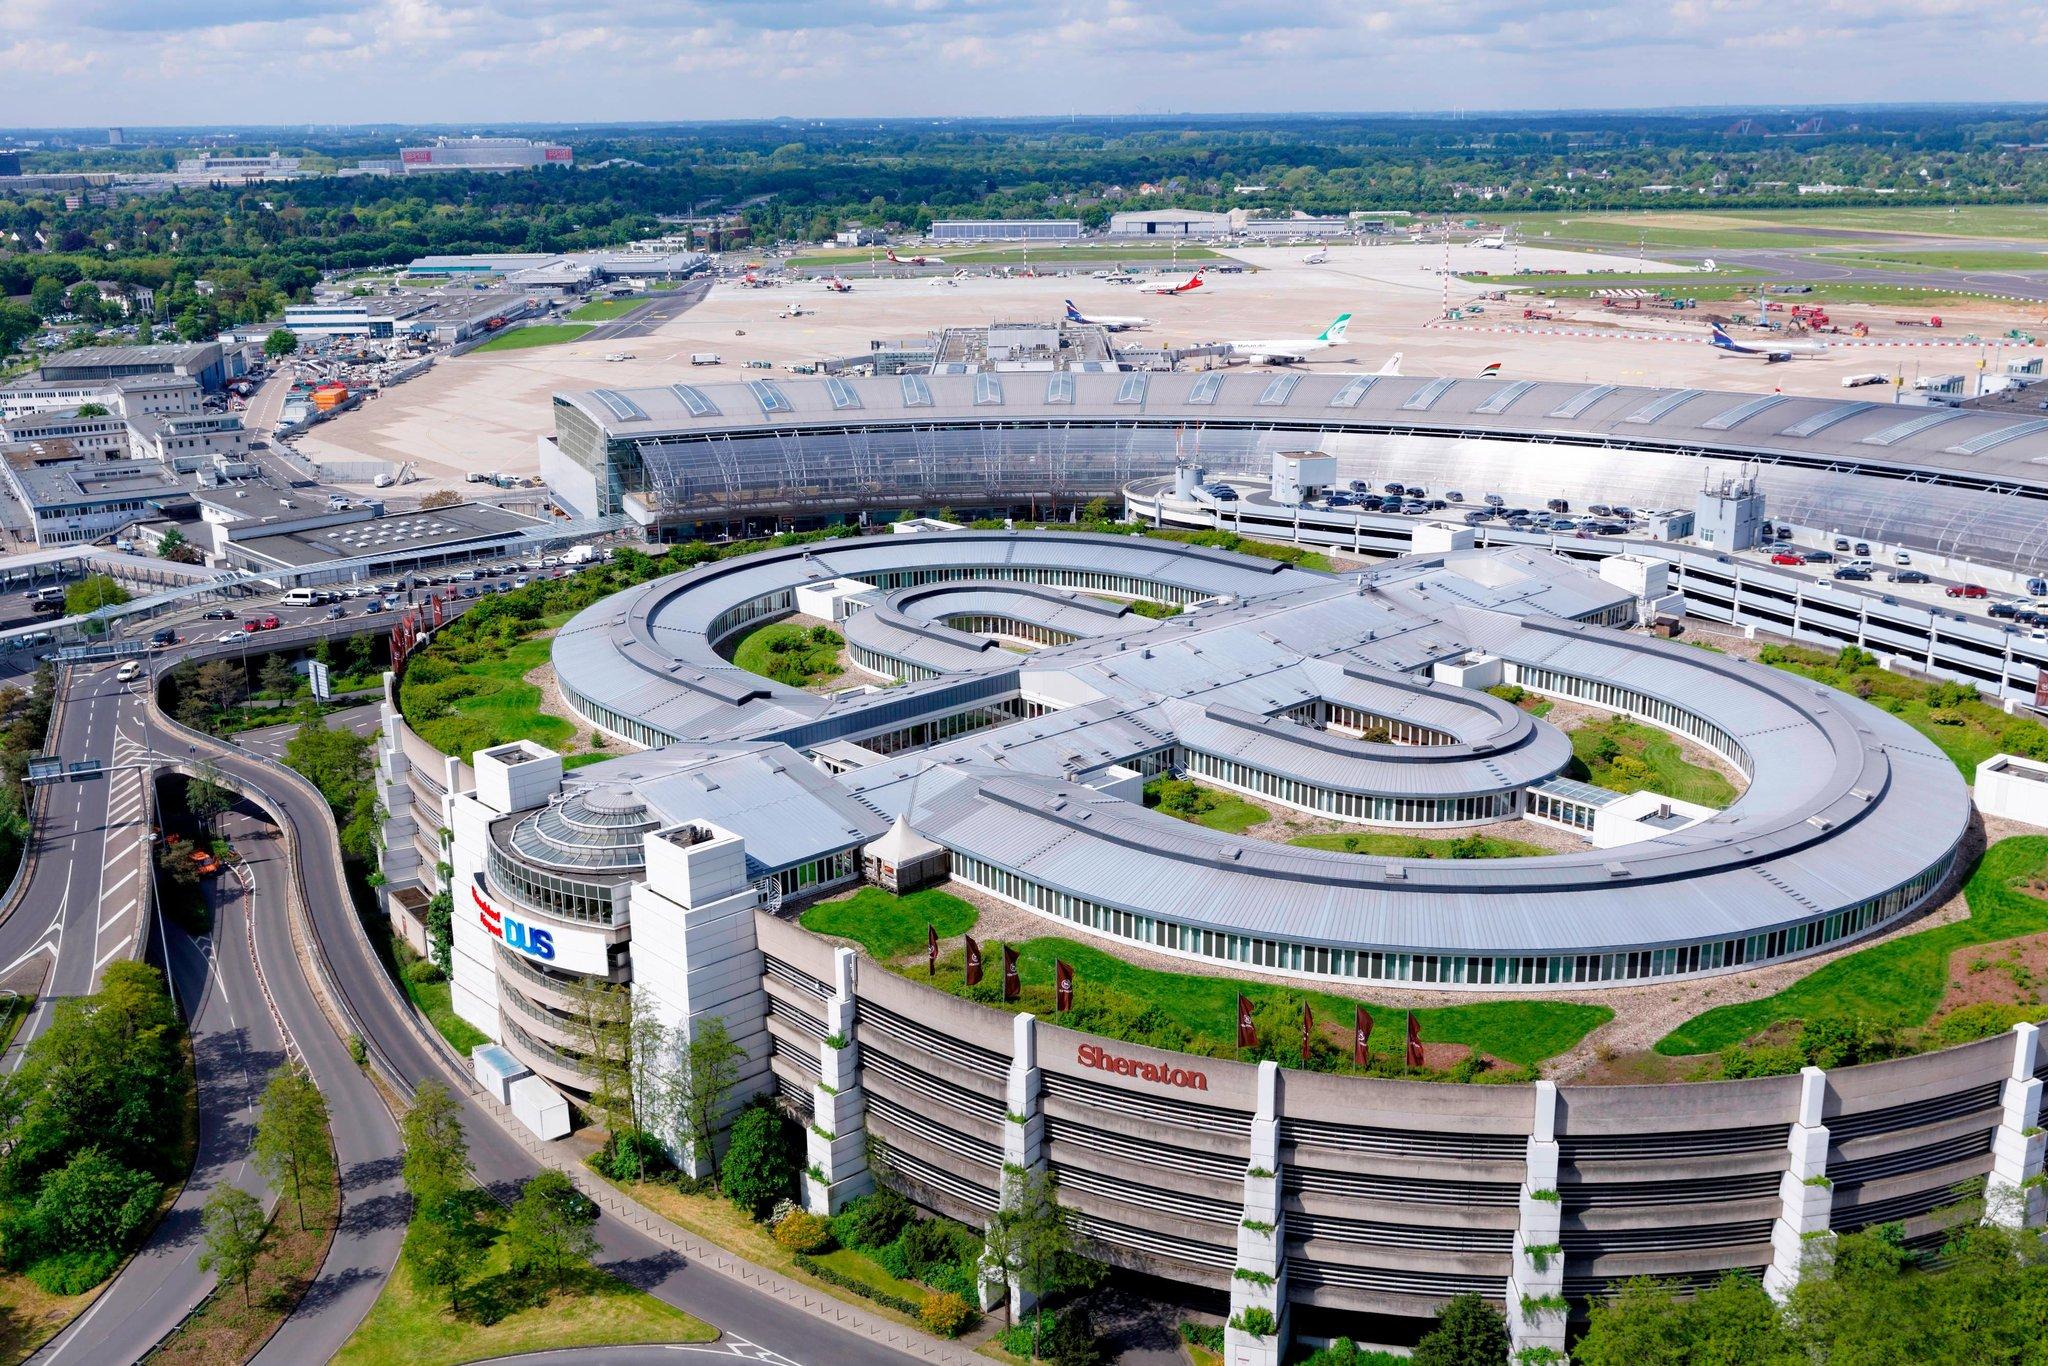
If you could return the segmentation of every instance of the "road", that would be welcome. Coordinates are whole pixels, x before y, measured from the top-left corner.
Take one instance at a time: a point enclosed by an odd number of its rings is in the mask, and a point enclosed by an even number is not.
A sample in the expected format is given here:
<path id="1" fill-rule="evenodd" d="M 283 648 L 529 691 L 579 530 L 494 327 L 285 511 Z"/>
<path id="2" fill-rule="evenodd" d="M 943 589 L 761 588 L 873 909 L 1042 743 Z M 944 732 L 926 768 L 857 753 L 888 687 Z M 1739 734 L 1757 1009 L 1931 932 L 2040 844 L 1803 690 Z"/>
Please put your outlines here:
<path id="1" fill-rule="evenodd" d="M 648 303 L 615 320 L 599 324 L 577 340 L 585 343 L 636 339 L 652 335 L 662 324 L 682 315 L 704 299 L 710 290 L 712 281 L 706 277 L 688 280 L 673 290 L 654 293 Z"/>
<path id="2" fill-rule="evenodd" d="M 268 1195 L 249 1162 L 256 1104 L 268 1075 L 284 1058 L 283 1040 L 267 1007 L 249 948 L 250 903 L 240 882 L 229 878 L 211 894 L 215 916 L 213 937 L 195 941 L 173 926 L 168 929 L 168 954 L 176 995 L 188 1011 L 198 1084 L 199 1135 L 195 1166 L 181 1193 L 138 1253 L 87 1311 L 32 1358 L 45 1366 L 88 1366 L 136 1359 L 171 1329 L 212 1288 L 215 1278 L 197 1268 L 201 1210 L 210 1193 L 223 1184 L 238 1185 L 268 1203 Z"/>
<path id="3" fill-rule="evenodd" d="M 31 967 L 39 955 L 47 972 L 35 1009 L 17 1037 L 17 1048 L 39 1034 L 55 999 L 89 994 L 109 961 L 135 955 L 149 933 L 141 918 L 147 902 L 143 880 L 150 876 L 149 787 L 141 762 L 149 747 L 150 731 L 138 684 L 120 683 L 113 664 L 69 669 L 63 679 L 64 695 L 48 750 L 70 762 L 97 761 L 106 767 L 102 775 L 51 784 L 43 795 L 44 807 L 29 855 L 34 861 L 13 911 L 0 924 L 0 976 Z"/>

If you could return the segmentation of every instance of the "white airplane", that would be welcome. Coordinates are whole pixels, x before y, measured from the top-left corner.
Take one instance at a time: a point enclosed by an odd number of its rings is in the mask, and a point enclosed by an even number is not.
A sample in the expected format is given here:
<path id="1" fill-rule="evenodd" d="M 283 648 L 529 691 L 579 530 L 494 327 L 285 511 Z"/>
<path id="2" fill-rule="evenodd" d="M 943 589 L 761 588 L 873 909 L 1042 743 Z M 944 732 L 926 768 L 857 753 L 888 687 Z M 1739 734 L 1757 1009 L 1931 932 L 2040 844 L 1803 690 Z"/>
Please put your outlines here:
<path id="1" fill-rule="evenodd" d="M 1710 345 L 1728 354 L 1759 358 L 1768 363 L 1778 363 L 1790 360 L 1796 356 L 1823 354 L 1828 348 L 1824 342 L 1768 342 L 1761 345 L 1748 345 L 1734 340 L 1716 323 L 1711 329 Z"/>
<path id="2" fill-rule="evenodd" d="M 918 255 L 906 260 L 898 257 L 892 248 L 885 248 L 886 258 L 891 264 L 921 266 L 943 264 L 944 258 L 929 256 Z"/>
<path id="3" fill-rule="evenodd" d="M 1071 300 L 1065 300 L 1066 321 L 1077 324 L 1099 326 L 1113 332 L 1143 327 L 1150 322 L 1144 317 L 1116 315 L 1083 315 Z"/>
<path id="4" fill-rule="evenodd" d="M 1197 270 L 1187 281 L 1179 284 L 1150 284 L 1142 286 L 1137 292 L 1162 296 L 1174 296 L 1186 294 L 1202 288 L 1204 284 L 1203 275 Z"/>
<path id="5" fill-rule="evenodd" d="M 800 301 L 792 300 L 786 304 L 778 316 L 785 318 L 796 318 L 811 315 L 813 311 L 804 307 Z"/>
<path id="6" fill-rule="evenodd" d="M 1328 259 L 1327 248 L 1319 247 L 1305 258 L 1302 264 L 1311 266 L 1325 264 Z"/>
<path id="7" fill-rule="evenodd" d="M 603 358 L 608 362 L 624 362 L 635 358 L 633 353 L 618 352 L 608 354 Z"/>
<path id="8" fill-rule="evenodd" d="M 1344 344 L 1352 314 L 1345 313 L 1338 316 L 1324 331 L 1313 338 L 1287 338 L 1223 342 L 1226 355 L 1243 359 L 1254 364 L 1285 364 L 1301 362 L 1311 353 Z"/>
<path id="9" fill-rule="evenodd" d="M 1476 247 L 1490 249 L 1504 249 L 1508 243 L 1507 238 L 1501 234 L 1496 234 L 1475 239 L 1469 245 Z"/>
<path id="10" fill-rule="evenodd" d="M 1403 359 L 1403 353 L 1396 352 L 1390 357 L 1375 374 L 1384 377 L 1399 377 L 1401 373 L 1401 366 Z"/>

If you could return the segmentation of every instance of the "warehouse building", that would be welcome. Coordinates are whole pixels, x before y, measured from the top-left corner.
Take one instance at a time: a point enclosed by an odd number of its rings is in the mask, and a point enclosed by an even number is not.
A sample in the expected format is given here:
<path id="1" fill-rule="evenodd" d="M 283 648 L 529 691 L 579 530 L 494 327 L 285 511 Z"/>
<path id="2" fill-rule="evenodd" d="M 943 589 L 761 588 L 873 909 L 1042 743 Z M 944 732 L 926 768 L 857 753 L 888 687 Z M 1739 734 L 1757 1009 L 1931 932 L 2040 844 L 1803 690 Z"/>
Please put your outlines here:
<path id="1" fill-rule="evenodd" d="M 566 145 L 546 143 L 520 138 L 472 137 L 439 137 L 430 146 L 401 148 L 398 161 L 405 175 L 450 171 L 499 173 L 546 168 L 568 169 L 573 163 L 573 150 Z"/>
<path id="2" fill-rule="evenodd" d="M 103 381 L 145 376 L 179 376 L 195 380 L 205 392 L 218 393 L 239 371 L 239 355 L 231 360 L 219 342 L 90 347 L 53 354 L 40 365 L 37 377 L 42 382 L 80 381 Z"/>
<path id="3" fill-rule="evenodd" d="M 1075 241 L 1082 236 L 1082 226 L 1077 219 L 999 220 L 935 220 L 930 229 L 930 237 L 935 243 L 989 241 Z"/>
<path id="4" fill-rule="evenodd" d="M 1114 237 L 1217 238 L 1231 235 L 1242 215 L 1189 210 L 1164 209 L 1117 212 L 1111 215 L 1107 231 Z"/>

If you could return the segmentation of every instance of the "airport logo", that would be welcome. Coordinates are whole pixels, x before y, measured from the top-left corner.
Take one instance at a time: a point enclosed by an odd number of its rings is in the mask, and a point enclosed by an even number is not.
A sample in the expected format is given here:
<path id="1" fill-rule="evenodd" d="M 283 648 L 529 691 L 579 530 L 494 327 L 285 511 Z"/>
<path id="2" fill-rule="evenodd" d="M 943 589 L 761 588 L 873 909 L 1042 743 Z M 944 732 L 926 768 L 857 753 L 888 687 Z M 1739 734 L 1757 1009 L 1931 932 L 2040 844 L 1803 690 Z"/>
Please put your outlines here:
<path id="1" fill-rule="evenodd" d="M 1111 1054 L 1093 1043 L 1081 1045 L 1076 1058 L 1082 1066 L 1102 1070 L 1151 1082 L 1188 1089 L 1207 1091 L 1206 1073 L 1175 1067 L 1163 1066 L 1136 1058 Z"/>
<path id="2" fill-rule="evenodd" d="M 472 896 L 479 912 L 479 920 L 486 932 L 505 943 L 508 947 L 527 956 L 550 962 L 556 956 L 551 932 L 533 927 L 493 907 L 485 901 L 478 889 L 472 886 Z"/>

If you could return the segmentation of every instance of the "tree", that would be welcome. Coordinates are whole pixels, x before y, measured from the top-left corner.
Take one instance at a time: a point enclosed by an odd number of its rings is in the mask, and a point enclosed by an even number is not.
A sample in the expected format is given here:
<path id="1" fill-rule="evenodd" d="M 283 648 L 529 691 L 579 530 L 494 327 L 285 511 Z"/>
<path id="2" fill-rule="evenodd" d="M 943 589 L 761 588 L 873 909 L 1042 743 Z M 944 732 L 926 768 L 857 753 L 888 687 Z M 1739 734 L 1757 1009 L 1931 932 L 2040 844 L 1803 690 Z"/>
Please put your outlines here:
<path id="1" fill-rule="evenodd" d="M 513 1247 L 509 1265 L 520 1273 L 539 1273 L 551 1288 L 561 1288 L 567 1270 L 577 1261 L 593 1257 L 599 1247 L 594 1227 L 598 1212 L 594 1203 L 577 1191 L 566 1174 L 548 1168 L 527 1181 L 507 1218 L 505 1232 Z"/>
<path id="2" fill-rule="evenodd" d="M 234 804 L 235 794 L 221 782 L 217 768 L 209 760 L 201 762 L 197 776 L 189 779 L 186 786 L 186 807 L 206 830 L 212 832 L 216 818 Z"/>
<path id="3" fill-rule="evenodd" d="M 181 530 L 174 527 L 165 531 L 158 539 L 157 552 L 160 556 L 168 557 L 171 551 L 187 544 L 187 540 Z M 85 410 L 81 409 L 82 416 Z"/>
<path id="4" fill-rule="evenodd" d="M 459 492 L 444 489 L 432 492 L 423 497 L 418 505 L 420 510 L 432 510 L 460 505 L 465 501 Z"/>
<path id="5" fill-rule="evenodd" d="M 1503 1314 L 1474 1293 L 1451 1297 L 1438 1313 L 1435 1326 L 1419 1340 L 1411 1358 L 1413 1366 L 1498 1366 L 1508 1360 L 1511 1349 L 1509 1329 Z"/>
<path id="6" fill-rule="evenodd" d="M 153 1215 L 162 1187 L 155 1178 L 112 1159 L 97 1146 L 87 1146 L 42 1179 L 28 1219 L 35 1255 L 66 1254 L 116 1254 L 125 1249 Z"/>
<path id="7" fill-rule="evenodd" d="M 266 657 L 258 672 L 258 685 L 264 693 L 279 697 L 289 697 L 296 692 L 298 685 L 298 675 L 289 659 L 282 655 L 273 654 Z"/>
<path id="8" fill-rule="evenodd" d="M 235 662 L 227 660 L 215 660 L 202 665 L 192 677 L 189 691 L 211 711 L 222 712 L 229 710 L 242 700 L 244 685 L 244 672 Z"/>
<path id="9" fill-rule="evenodd" d="M 238 1186 L 223 1184 L 210 1194 L 202 1209 L 203 1246 L 198 1263 L 202 1271 L 213 1270 L 223 1283 L 231 1280 L 240 1282 L 246 1305 L 249 1298 L 249 1277 L 261 1248 L 265 1225 L 264 1213 L 256 1199 Z"/>
<path id="10" fill-rule="evenodd" d="M 65 304 L 68 311 L 89 322 L 97 323 L 104 320 L 104 309 L 97 287 L 89 282 L 82 281 L 72 287 L 65 296 Z"/>
<path id="11" fill-rule="evenodd" d="M 404 1243 L 404 1256 L 418 1285 L 438 1292 L 452 1305 L 464 1277 L 477 1260 L 478 1240 L 471 1229 L 459 1220 L 421 1215 L 411 1220 Z"/>
<path id="12" fill-rule="evenodd" d="M 32 309 L 6 300 L 0 300 L 0 355 L 10 354 L 41 330 L 41 320 Z"/>
<path id="13" fill-rule="evenodd" d="M 699 1021 L 678 1050 L 680 1067 L 675 1070 L 671 1112 L 676 1122 L 673 1132 L 684 1145 L 693 1167 L 707 1166 L 714 1181 L 720 1177 L 720 1165 L 715 1143 L 716 1128 L 724 1115 L 746 1054 L 743 1048 L 731 1038 L 721 1018 Z"/>
<path id="14" fill-rule="evenodd" d="M 634 1070 L 632 1062 L 633 1025 L 631 993 L 622 984 L 594 983 L 577 987 L 572 1029 L 592 1083 L 589 1109 L 612 1132 L 640 1127 L 634 1103 Z"/>
<path id="15" fill-rule="evenodd" d="M 51 276 L 38 277 L 29 294 L 30 306 L 41 318 L 48 319 L 66 312 L 65 290 L 62 284 Z"/>
<path id="16" fill-rule="evenodd" d="M 110 416 L 110 410 L 102 404 L 94 403 L 84 403 L 78 409 L 76 415 L 80 418 L 93 418 Z"/>
<path id="17" fill-rule="evenodd" d="M 433 1217 L 447 1208 L 464 1183 L 468 1158 L 467 1144 L 461 1122 L 459 1104 L 444 1086 L 431 1080 L 417 1086 L 412 1101 L 401 1122 L 402 1177 L 419 1210 Z"/>
<path id="18" fill-rule="evenodd" d="M 278 328 L 271 331 L 265 339 L 264 348 L 265 355 L 273 359 L 294 354 L 298 348 L 299 340 L 293 332 L 284 328 Z"/>
<path id="19" fill-rule="evenodd" d="M 1061 1262 L 1074 1251 L 1075 1241 L 1068 1215 L 1057 1200 L 1057 1175 L 1049 1169 L 1005 1168 L 1003 1206 L 988 1220 L 987 1243 L 993 1260 L 1020 1289 L 1035 1298 L 1041 1296 L 1053 1281 Z M 1032 1315 L 1033 1358 L 1038 1357 L 1041 1315 Z M 1008 1310 L 1011 1325 L 1016 1321 L 1016 1302 L 1012 1297 Z"/>
<path id="20" fill-rule="evenodd" d="M 1587 1334 L 1573 1350 L 1573 1359 L 1587 1366 L 1642 1366 L 1646 1363 L 1679 1361 L 1707 1366 L 1793 1366 L 1807 1359 L 1776 1305 L 1755 1279 L 1732 1273 L 1691 1298 L 1681 1297 L 1670 1283 L 1640 1277 L 1624 1282 L 1614 1299 L 1590 1303 Z"/>
<path id="21" fill-rule="evenodd" d="M 742 1110 L 731 1125 L 728 1146 L 718 1179 L 721 1191 L 740 1208 L 756 1219 L 765 1216 L 778 1200 L 794 1195 L 803 1158 L 790 1121 L 781 1111 L 766 1103 L 756 1103 Z"/>
<path id="22" fill-rule="evenodd" d="M 345 811 L 353 806 L 368 778 L 371 764 L 368 739 L 348 730 L 331 728 L 317 712 L 303 720 L 284 751 L 284 762 L 316 785 L 330 805 Z"/>
<path id="23" fill-rule="evenodd" d="M 149 345 L 154 343 L 154 329 L 150 318 L 144 314 L 137 322 L 136 335 L 136 345 Z"/>
<path id="24" fill-rule="evenodd" d="M 306 1228 L 302 1190 L 307 1179 L 321 1180 L 332 1172 L 333 1158 L 328 1129 L 329 1111 L 323 1096 L 302 1068 L 287 1063 L 272 1074 L 260 1099 L 252 1152 L 257 1167 L 281 1196 L 284 1183 L 290 1184 L 300 1229 Z"/>
<path id="25" fill-rule="evenodd" d="M 82 615 L 106 607 L 126 603 L 130 598 L 129 593 L 107 574 L 92 574 L 67 587 L 65 598 L 66 615 Z"/>

